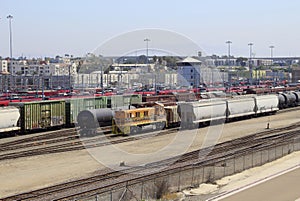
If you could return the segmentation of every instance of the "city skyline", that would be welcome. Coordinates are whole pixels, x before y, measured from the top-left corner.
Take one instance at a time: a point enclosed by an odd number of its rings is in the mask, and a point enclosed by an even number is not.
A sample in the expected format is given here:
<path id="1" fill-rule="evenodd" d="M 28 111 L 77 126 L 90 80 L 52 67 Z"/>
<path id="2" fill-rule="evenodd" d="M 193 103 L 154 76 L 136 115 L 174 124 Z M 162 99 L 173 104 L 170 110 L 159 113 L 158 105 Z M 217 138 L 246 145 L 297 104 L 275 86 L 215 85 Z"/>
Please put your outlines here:
<path id="1" fill-rule="evenodd" d="M 300 38 L 297 14 L 300 3 L 295 0 L 288 3 L 283 3 L 278 0 L 266 0 L 262 2 L 255 0 L 248 2 L 242 2 L 233 0 L 225 1 L 200 1 L 192 0 L 184 2 L 178 1 L 165 1 L 161 2 L 156 0 L 146 3 L 134 0 L 126 2 L 116 1 L 100 2 L 95 0 L 83 1 L 74 1 L 66 0 L 62 1 L 52 0 L 39 1 L 35 0 L 20 1 L 16 0 L 2 0 L 0 11 L 0 56 L 5 57 L 10 56 L 8 15 L 12 15 L 12 56 L 16 58 L 22 56 L 29 57 L 42 57 L 68 54 L 76 56 L 84 56 L 87 52 L 92 52 L 101 44 L 116 36 L 133 31 L 152 28 L 172 31 L 188 38 L 196 44 L 208 55 L 227 55 L 228 49 L 226 41 L 231 41 L 231 55 L 249 57 L 249 43 L 253 43 L 253 55 L 259 57 L 300 56 L 300 48 L 297 44 Z M 145 48 L 145 43 L 142 39 L 135 42 L 142 48 Z M 150 34 L 149 48 L 156 48 Z"/>

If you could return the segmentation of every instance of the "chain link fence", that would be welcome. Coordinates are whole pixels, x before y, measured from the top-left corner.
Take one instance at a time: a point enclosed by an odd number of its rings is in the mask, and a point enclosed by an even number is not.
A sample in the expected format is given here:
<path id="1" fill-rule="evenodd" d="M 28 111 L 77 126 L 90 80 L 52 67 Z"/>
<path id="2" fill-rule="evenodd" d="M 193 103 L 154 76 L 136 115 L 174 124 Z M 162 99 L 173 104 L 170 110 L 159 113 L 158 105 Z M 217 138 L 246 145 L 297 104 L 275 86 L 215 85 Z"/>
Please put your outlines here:
<path id="1" fill-rule="evenodd" d="M 169 192 L 177 192 L 190 187 L 196 187 L 203 183 L 211 183 L 226 176 L 241 172 L 247 169 L 262 165 L 280 158 L 296 151 L 300 151 L 300 137 L 284 142 L 272 145 L 266 145 L 255 150 L 249 150 L 243 153 L 226 157 L 218 160 L 213 160 L 205 163 L 201 163 L 179 169 L 162 172 L 158 175 L 157 174 L 140 180 L 141 181 L 134 180 L 125 182 L 123 186 L 118 188 L 108 190 L 102 193 L 96 194 L 92 196 L 79 199 L 77 200 L 88 201 L 128 201 L 134 200 L 138 201 L 143 200 L 155 200 L 160 198 L 165 194 Z"/>

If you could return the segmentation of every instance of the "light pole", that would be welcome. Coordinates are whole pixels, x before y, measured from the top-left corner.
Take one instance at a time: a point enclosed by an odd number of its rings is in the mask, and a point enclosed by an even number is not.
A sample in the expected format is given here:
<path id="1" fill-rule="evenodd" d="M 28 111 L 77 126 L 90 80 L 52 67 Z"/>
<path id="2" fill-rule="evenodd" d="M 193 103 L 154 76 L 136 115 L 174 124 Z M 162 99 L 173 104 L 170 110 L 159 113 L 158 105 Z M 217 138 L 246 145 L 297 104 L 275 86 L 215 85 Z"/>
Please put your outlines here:
<path id="1" fill-rule="evenodd" d="M 250 82 L 251 86 L 253 82 L 253 74 L 252 76 L 253 71 L 252 66 L 252 46 L 255 44 L 252 43 L 250 43 L 248 44 L 249 48 L 249 63 L 250 77 Z"/>
<path id="2" fill-rule="evenodd" d="M 102 97 L 104 94 L 103 79 L 103 65 L 100 64 L 101 74 L 100 80 L 101 92 Z"/>
<path id="3" fill-rule="evenodd" d="M 269 45 L 270 51 L 270 53 L 272 61 L 273 61 L 273 49 L 276 47 L 272 45 L 270 47 Z"/>
<path id="4" fill-rule="evenodd" d="M 145 43 L 146 41 L 146 61 L 147 69 L 148 73 L 150 73 L 150 69 L 148 63 L 149 65 L 149 62 L 148 55 L 149 57 L 148 52 L 148 45 L 150 44 L 148 44 L 150 40 L 149 38 L 145 38 L 144 41 Z M 149 84 L 150 86 L 150 81 Z"/>
<path id="5" fill-rule="evenodd" d="M 146 43 L 146 52 L 147 62 L 146 60 L 147 64 L 148 72 L 150 72 L 150 69 L 148 63 L 149 65 L 149 57 L 148 59 L 149 55 L 148 53 L 149 47 L 148 49 L 148 44 L 151 40 L 149 38 L 145 38 L 144 40 Z M 156 75 L 155 73 L 157 72 L 154 72 L 154 80 L 152 76 L 152 85 L 155 85 L 151 87 L 154 87 L 155 92 L 155 96 L 157 94 L 156 85 Z"/>
<path id="6" fill-rule="evenodd" d="M 275 75 L 272 67 L 273 61 L 273 49 L 276 47 L 272 45 L 270 47 L 269 45 L 270 51 L 271 60 L 272 64 L 271 62 L 272 76 L 273 74 L 273 80 L 275 80 Z"/>
<path id="7" fill-rule="evenodd" d="M 233 41 L 226 41 L 226 43 L 228 46 L 228 66 L 230 66 L 230 52 L 231 48 L 230 50 L 232 42 Z"/>
<path id="8" fill-rule="evenodd" d="M 44 83 L 45 81 L 44 76 L 44 72 L 42 75 L 42 100 L 45 100 L 44 89 Z"/>
<path id="9" fill-rule="evenodd" d="M 147 61 L 146 61 L 148 65 L 148 44 L 150 40 L 149 38 L 145 38 L 144 40 L 146 43 L 146 53 Z"/>
<path id="10" fill-rule="evenodd" d="M 8 15 L 7 18 L 9 21 L 9 38 L 10 52 L 10 58 L 12 58 L 12 30 L 11 21 L 13 18 L 13 16 L 12 15 Z"/>
<path id="11" fill-rule="evenodd" d="M 12 30 L 11 21 L 13 18 L 13 16 L 12 15 L 8 15 L 7 18 L 9 21 L 9 38 L 10 54 L 10 58 L 9 63 L 10 61 L 9 65 L 10 79 L 10 85 L 11 85 L 12 80 L 12 68 L 11 64 L 12 56 Z M 10 88 L 12 87 L 10 86 Z"/>
<path id="12" fill-rule="evenodd" d="M 71 96 L 72 89 L 72 85 L 71 74 L 71 70 L 72 64 L 69 64 L 68 69 L 68 74 L 69 88 L 69 93 Z"/>
<path id="13" fill-rule="evenodd" d="M 231 83 L 231 79 L 230 70 L 231 70 L 230 67 L 231 69 L 230 65 L 231 67 L 230 62 L 230 46 L 231 48 L 232 41 L 226 41 L 226 44 L 228 44 L 228 77 L 229 81 L 228 79 L 229 83 L 229 93 L 230 91 Z"/>

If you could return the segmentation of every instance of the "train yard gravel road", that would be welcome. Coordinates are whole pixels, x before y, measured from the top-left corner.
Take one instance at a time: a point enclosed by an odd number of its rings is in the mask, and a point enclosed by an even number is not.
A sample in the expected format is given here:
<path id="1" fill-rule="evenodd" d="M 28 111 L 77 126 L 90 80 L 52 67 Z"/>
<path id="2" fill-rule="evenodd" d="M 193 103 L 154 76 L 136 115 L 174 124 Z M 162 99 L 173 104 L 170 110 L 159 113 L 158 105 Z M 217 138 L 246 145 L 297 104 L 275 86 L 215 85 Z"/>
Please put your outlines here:
<path id="1" fill-rule="evenodd" d="M 286 126 L 298 122 L 300 118 L 300 110 L 296 111 L 281 113 L 275 115 L 256 118 L 238 122 L 234 122 L 219 126 L 212 126 L 196 130 L 188 131 L 182 131 L 179 137 L 182 136 L 178 141 L 178 135 L 172 134 L 118 144 L 113 146 L 123 153 L 128 153 L 132 156 L 151 154 L 152 158 L 142 157 L 142 159 L 136 159 L 140 157 L 127 158 L 121 155 L 117 156 L 113 156 L 108 152 L 104 152 L 106 147 L 62 153 L 20 158 L 12 160 L 5 160 L 0 162 L 0 198 L 18 193 L 49 186 L 82 177 L 93 175 L 93 173 L 109 166 L 119 168 L 120 161 L 125 161 L 125 164 L 129 166 L 162 159 L 165 157 L 171 157 L 177 150 L 176 146 L 171 147 L 169 150 L 164 152 L 165 156 L 157 153 L 176 140 L 180 143 L 190 138 L 195 137 L 186 150 L 191 151 L 204 147 L 216 141 L 221 142 L 227 141 L 241 136 L 266 130 L 267 123 L 269 123 L 271 129 Z M 101 164 L 99 161 L 104 162 L 105 165 Z M 101 160 L 97 158 L 100 154 Z"/>

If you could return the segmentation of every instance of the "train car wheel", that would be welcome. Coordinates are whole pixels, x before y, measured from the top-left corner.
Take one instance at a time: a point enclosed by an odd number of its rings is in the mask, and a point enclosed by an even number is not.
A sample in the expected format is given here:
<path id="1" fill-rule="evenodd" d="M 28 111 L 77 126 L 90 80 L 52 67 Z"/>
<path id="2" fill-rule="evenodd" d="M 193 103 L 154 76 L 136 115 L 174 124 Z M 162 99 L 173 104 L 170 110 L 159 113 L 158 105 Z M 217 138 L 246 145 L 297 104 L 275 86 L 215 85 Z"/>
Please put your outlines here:
<path id="1" fill-rule="evenodd" d="M 135 126 L 131 127 L 130 128 L 130 134 L 137 134 L 138 132 L 138 128 Z"/>
<path id="2" fill-rule="evenodd" d="M 199 123 L 190 123 L 187 127 L 187 129 L 196 129 L 202 127 L 200 126 L 204 124 Z"/>
<path id="3" fill-rule="evenodd" d="M 158 122 L 156 126 L 157 130 L 161 130 L 164 129 L 165 125 L 165 123 L 163 122 L 159 122 L 159 124 Z"/>

